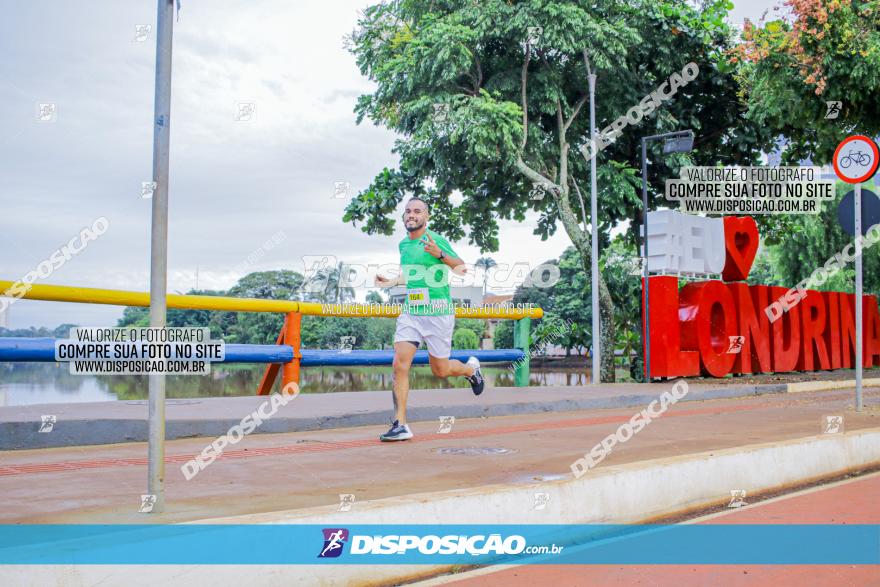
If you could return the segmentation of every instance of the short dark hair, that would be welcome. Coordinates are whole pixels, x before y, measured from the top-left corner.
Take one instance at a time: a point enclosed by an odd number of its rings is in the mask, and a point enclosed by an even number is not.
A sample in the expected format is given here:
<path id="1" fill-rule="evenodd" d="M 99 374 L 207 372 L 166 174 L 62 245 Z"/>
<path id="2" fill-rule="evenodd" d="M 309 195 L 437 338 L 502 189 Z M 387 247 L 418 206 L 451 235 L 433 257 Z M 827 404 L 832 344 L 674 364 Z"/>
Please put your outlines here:
<path id="1" fill-rule="evenodd" d="M 426 212 L 430 214 L 430 204 L 419 196 L 412 196 L 406 203 L 407 205 L 412 202 L 414 201 L 418 201 L 423 203 L 424 204 L 426 208 Z"/>

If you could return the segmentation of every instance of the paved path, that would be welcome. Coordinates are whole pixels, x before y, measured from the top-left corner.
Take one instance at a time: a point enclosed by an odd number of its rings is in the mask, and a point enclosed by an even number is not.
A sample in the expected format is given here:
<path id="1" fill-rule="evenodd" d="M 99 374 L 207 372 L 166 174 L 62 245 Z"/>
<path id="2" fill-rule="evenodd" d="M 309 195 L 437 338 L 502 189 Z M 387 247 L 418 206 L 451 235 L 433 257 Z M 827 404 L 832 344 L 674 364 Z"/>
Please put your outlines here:
<path id="1" fill-rule="evenodd" d="M 208 445 L 203 438 L 168 441 L 166 487 L 168 511 L 160 515 L 139 515 L 140 495 L 145 493 L 147 444 L 135 443 L 1 452 L 0 460 L 0 523 L 133 523 L 182 521 L 337 504 L 340 494 L 354 494 L 356 501 L 501 483 L 527 485 L 570 476 L 570 464 L 636 413 L 634 408 L 612 409 L 457 419 L 451 433 L 438 435 L 438 422 L 413 423 L 416 439 L 401 443 L 379 443 L 377 437 L 387 426 L 376 426 L 248 436 L 190 481 L 186 481 L 179 467 Z M 869 389 L 865 395 L 866 411 L 852 412 L 853 392 L 845 390 L 678 403 L 629 442 L 618 446 L 599 467 L 821 434 L 823 415 L 845 414 L 845 430 L 880 427 L 880 389 Z M 505 449 L 475 456 L 457 453 L 464 448 Z"/>
<path id="2" fill-rule="evenodd" d="M 669 383 L 560 387 L 494 388 L 475 398 L 469 387 L 438 390 L 413 390 L 408 401 L 409 422 L 437 420 L 441 416 L 476 418 L 622 407 L 646 404 L 671 387 Z M 15 406 L 0 408 L 0 450 L 70 446 L 146 441 L 148 409 L 146 400 Z M 256 434 L 306 431 L 387 424 L 392 413 L 391 391 L 304 393 L 256 429 Z M 268 399 L 265 395 L 247 397 L 171 399 L 166 404 L 166 438 L 216 437 L 224 433 Z M 726 383 L 691 383 L 687 401 L 779 393 L 785 392 L 784 384 L 742 385 Z M 51 434 L 39 433 L 41 415 L 54 415 L 57 421 Z"/>

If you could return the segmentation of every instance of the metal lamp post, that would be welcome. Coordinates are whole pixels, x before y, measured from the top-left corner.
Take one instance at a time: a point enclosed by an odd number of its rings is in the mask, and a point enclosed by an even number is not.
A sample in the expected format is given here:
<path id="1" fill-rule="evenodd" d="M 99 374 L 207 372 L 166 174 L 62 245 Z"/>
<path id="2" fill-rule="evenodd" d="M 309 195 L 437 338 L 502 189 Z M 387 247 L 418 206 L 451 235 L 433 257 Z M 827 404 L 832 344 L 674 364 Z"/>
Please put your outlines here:
<path id="1" fill-rule="evenodd" d="M 592 225 L 591 234 L 591 300 L 592 322 L 592 340 L 593 350 L 591 379 L 594 385 L 598 385 L 601 381 L 601 325 L 599 311 L 599 241 L 596 166 L 596 159 L 595 154 L 591 159 L 591 221 Z M 589 84 L 590 119 L 590 130 L 591 144 L 595 145 L 595 134 L 596 130 L 595 117 L 595 91 L 596 75 L 590 73 L 588 78 Z"/>
<path id="2" fill-rule="evenodd" d="M 689 152 L 693 149 L 694 135 L 693 130 L 686 130 L 643 137 L 641 142 L 642 189 L 643 211 L 643 242 L 645 263 L 643 272 L 644 282 L 645 301 L 643 310 L 645 323 L 643 338 L 645 373 L 646 381 L 651 382 L 650 357 L 649 290 L 648 255 L 648 214 L 647 177 L 647 146 L 649 141 L 664 140 L 663 154 Z"/>
<path id="3" fill-rule="evenodd" d="M 155 187 L 152 202 L 150 293 L 150 328 L 164 328 L 166 324 L 168 203 L 170 143 L 170 119 L 173 11 L 174 7 L 173 0 L 158 0 L 156 67 L 153 157 L 153 180 Z M 165 444 L 165 374 L 149 374 L 148 492 L 155 500 L 150 513 L 160 513 L 164 510 Z"/>

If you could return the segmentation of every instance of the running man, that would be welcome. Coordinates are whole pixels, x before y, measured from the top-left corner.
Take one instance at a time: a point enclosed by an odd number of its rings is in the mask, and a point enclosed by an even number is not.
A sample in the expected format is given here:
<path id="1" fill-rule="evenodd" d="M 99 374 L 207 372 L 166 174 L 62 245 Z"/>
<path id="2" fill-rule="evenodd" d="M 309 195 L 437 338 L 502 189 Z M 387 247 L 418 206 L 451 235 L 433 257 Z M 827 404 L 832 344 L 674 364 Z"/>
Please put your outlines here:
<path id="1" fill-rule="evenodd" d="M 406 298 L 403 309 L 398 318 L 394 337 L 393 394 L 395 413 L 390 430 L 380 436 L 381 441 L 398 441 L 411 439 L 413 434 L 406 422 L 406 406 L 409 389 L 409 372 L 416 351 L 422 342 L 426 343 L 432 373 L 438 377 L 462 376 L 468 380 L 475 395 L 480 395 L 485 387 L 478 358 L 471 356 L 466 364 L 450 358 L 455 317 L 455 310 L 450 297 L 449 276 L 450 269 L 461 275 L 465 272 L 464 263 L 453 250 L 447 240 L 438 234 L 427 229 L 429 214 L 428 203 L 414 196 L 406 204 L 403 220 L 408 234 L 399 244 L 402 272 L 395 280 L 376 276 L 376 287 L 387 288 L 399 285 L 406 285 Z"/>

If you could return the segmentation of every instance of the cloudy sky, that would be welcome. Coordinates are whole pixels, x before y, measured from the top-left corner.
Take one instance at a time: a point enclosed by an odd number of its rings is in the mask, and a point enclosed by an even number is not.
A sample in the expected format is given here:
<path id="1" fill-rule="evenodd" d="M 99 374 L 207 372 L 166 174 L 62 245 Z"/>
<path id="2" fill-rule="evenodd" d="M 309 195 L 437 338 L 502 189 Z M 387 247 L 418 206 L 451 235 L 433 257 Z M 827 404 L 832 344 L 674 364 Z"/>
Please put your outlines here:
<path id="1" fill-rule="evenodd" d="M 357 96 L 372 90 L 343 46 L 343 37 L 354 28 L 358 12 L 370 2 L 359 0 L 210 0 L 183 0 L 179 21 L 174 24 L 169 251 L 169 292 L 184 292 L 198 284 L 200 288 L 228 288 L 246 272 L 282 268 L 303 271 L 302 255 L 330 255 L 351 263 L 393 263 L 402 230 L 392 237 L 370 236 L 340 221 L 347 199 L 335 197 L 337 183 L 348 183 L 355 194 L 383 167 L 395 165 L 392 133 L 368 123 L 356 126 L 353 109 Z M 0 26 L 0 129 L 0 279 L 18 280 L 100 216 L 111 223 L 105 234 L 44 280 L 36 282 L 141 291 L 149 290 L 150 200 L 141 198 L 141 184 L 151 177 L 156 0 L 95 0 L 85 3 L 35 0 L 8 6 Z M 67 321 L 89 326 L 113 325 L 123 310 L 117 307 L 18 300 L 9 310 L 8 327 L 56 326 Z M 497 262 L 536 264 L 559 255 L 568 244 L 562 231 L 544 243 L 531 234 L 534 222 L 502 224 Z M 738 3 L 731 20 L 758 19 L 771 3 L 754 0 Z M 247 262 L 269 237 L 282 234 L 285 239 L 254 263 Z M 237 103 L 254 103 L 256 112 L 254 121 L 236 121 Z M 454 246 L 465 260 L 472 263 L 481 253 L 463 240 Z M 38 121 L 39 104 L 55 104 L 55 114 L 46 122 Z M 144 41 L 137 40 L 137 25 L 153 26 Z"/>

